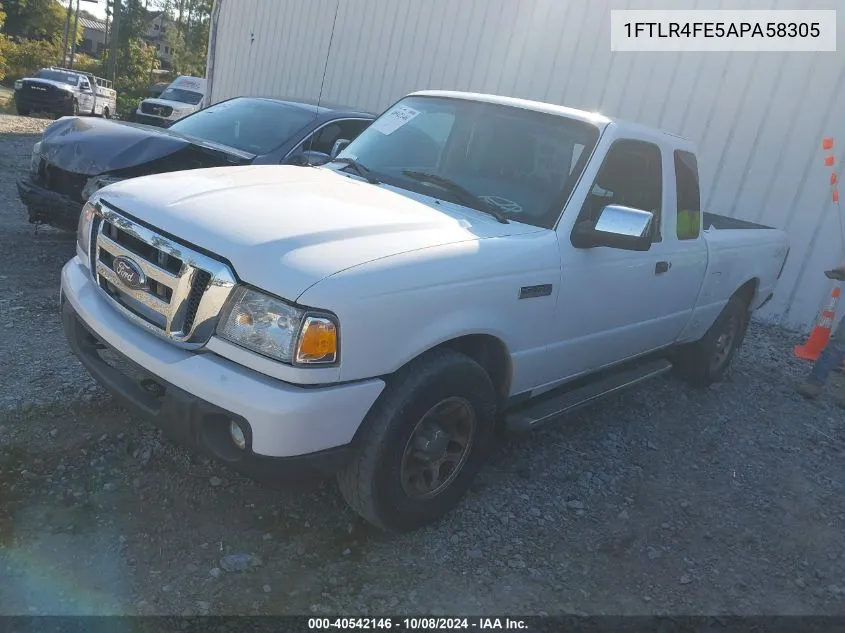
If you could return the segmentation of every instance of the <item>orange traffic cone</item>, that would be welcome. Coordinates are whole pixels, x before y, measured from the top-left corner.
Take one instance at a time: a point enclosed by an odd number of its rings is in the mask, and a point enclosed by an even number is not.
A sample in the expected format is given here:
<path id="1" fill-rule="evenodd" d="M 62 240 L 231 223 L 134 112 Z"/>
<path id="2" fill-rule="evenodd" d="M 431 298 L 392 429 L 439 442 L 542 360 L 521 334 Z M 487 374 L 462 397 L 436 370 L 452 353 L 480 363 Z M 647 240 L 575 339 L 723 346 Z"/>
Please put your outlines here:
<path id="1" fill-rule="evenodd" d="M 831 294 L 830 301 L 820 314 L 818 321 L 804 345 L 795 346 L 794 351 L 795 355 L 800 359 L 813 361 L 817 360 L 821 353 L 827 345 L 830 339 L 833 322 L 835 315 L 835 311 L 841 292 L 840 286 L 835 286 Z"/>

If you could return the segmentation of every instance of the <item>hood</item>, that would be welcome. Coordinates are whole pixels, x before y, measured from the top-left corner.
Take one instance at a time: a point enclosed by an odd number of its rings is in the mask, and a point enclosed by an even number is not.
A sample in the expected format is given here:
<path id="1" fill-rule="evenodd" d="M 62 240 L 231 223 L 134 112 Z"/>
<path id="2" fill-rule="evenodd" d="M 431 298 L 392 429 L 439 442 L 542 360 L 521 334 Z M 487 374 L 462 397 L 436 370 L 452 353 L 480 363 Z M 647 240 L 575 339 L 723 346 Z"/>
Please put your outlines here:
<path id="1" fill-rule="evenodd" d="M 40 151 L 49 163 L 67 171 L 90 176 L 133 168 L 176 154 L 190 147 L 211 149 L 229 156 L 236 162 L 251 160 L 255 156 L 238 150 L 182 135 L 170 130 L 165 130 L 143 125 L 96 118 L 64 117 L 49 126 L 43 133 Z M 220 159 L 213 163 L 208 162 L 204 165 L 190 165 L 194 167 L 222 164 L 226 159 Z M 170 169 L 180 168 L 177 164 Z"/>
<path id="2" fill-rule="evenodd" d="M 74 87 L 67 84 L 63 82 L 56 81 L 48 79 L 38 78 L 27 78 L 23 80 L 24 84 L 34 84 L 47 85 L 55 87 L 69 92 L 73 92 Z"/>
<path id="3" fill-rule="evenodd" d="M 155 105 L 164 106 L 173 108 L 174 112 L 179 111 L 194 111 L 200 109 L 200 104 L 193 105 L 193 104 L 177 101 L 168 100 L 157 98 L 147 98 L 141 103 L 147 103 Z"/>
<path id="4" fill-rule="evenodd" d="M 241 280 L 287 299 L 296 300 L 310 286 L 328 276 L 357 265 L 409 251 L 460 242 L 537 232 L 543 229 L 515 222 L 503 224 L 491 217 L 444 202 L 438 204 L 424 196 L 368 184 L 325 168 L 308 168 L 289 166 L 253 166 L 194 170 L 132 179 L 101 189 L 102 200 L 151 225 L 228 260 Z"/>

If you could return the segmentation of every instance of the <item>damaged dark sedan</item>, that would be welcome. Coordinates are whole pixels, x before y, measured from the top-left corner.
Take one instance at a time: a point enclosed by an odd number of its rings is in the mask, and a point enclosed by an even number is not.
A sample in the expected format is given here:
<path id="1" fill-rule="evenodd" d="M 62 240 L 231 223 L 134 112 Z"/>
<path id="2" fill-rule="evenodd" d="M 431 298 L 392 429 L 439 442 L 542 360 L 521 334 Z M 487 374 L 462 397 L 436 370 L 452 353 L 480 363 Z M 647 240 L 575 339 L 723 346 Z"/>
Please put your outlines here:
<path id="1" fill-rule="evenodd" d="M 375 117 L 370 113 L 293 101 L 259 98 L 240 97 L 221 102 L 183 118 L 166 129 L 132 123 L 73 117 L 59 119 L 48 127 L 34 147 L 29 173 L 17 183 L 20 198 L 28 210 L 29 222 L 74 231 L 84 202 L 96 190 L 114 182 L 149 174 L 208 167 L 251 164 L 279 164 L 312 165 L 326 162 L 365 129 Z"/>

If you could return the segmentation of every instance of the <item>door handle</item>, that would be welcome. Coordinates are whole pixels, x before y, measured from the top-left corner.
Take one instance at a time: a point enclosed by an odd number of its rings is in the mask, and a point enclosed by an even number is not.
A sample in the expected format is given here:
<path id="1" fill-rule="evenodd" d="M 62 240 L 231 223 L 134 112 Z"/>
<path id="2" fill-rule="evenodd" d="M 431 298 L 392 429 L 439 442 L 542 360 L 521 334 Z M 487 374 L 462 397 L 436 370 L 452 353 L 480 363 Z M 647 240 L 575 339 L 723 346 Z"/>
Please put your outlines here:
<path id="1" fill-rule="evenodd" d="M 655 264 L 655 274 L 662 274 L 668 272 L 671 267 L 671 262 L 665 261 L 660 261 Z"/>

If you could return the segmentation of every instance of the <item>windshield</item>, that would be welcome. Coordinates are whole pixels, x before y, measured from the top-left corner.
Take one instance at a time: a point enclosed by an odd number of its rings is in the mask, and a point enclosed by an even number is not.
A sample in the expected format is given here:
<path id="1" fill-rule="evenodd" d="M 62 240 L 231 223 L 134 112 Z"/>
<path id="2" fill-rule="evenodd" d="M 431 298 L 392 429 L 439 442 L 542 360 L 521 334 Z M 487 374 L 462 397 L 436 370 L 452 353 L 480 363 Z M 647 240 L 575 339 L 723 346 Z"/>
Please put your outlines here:
<path id="1" fill-rule="evenodd" d="M 78 75 L 65 73 L 64 72 L 42 69 L 37 73 L 36 77 L 50 80 L 65 83 L 72 86 L 76 86 L 78 82 Z"/>
<path id="2" fill-rule="evenodd" d="M 595 125 L 560 116 L 514 107 L 452 98 L 418 96 L 405 98 L 384 114 L 347 147 L 338 157 L 355 159 L 385 183 L 460 203 L 454 187 L 443 187 L 442 178 L 448 180 L 501 211 L 506 218 L 546 228 L 554 226 L 598 139 L 599 131 Z M 426 180 L 420 176 L 420 172 L 437 176 L 435 180 Z"/>
<path id="3" fill-rule="evenodd" d="M 193 105 L 199 104 L 203 97 L 202 93 L 176 88 L 172 88 L 168 87 L 160 96 L 160 99 L 185 103 Z"/>
<path id="4" fill-rule="evenodd" d="M 221 144 L 254 154 L 265 154 L 279 147 L 315 118 L 315 113 L 305 108 L 265 99 L 237 98 L 210 106 L 174 123 L 169 129 L 187 135 Z"/>

